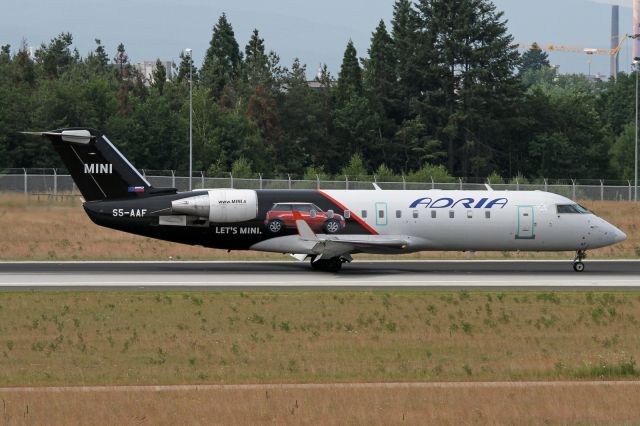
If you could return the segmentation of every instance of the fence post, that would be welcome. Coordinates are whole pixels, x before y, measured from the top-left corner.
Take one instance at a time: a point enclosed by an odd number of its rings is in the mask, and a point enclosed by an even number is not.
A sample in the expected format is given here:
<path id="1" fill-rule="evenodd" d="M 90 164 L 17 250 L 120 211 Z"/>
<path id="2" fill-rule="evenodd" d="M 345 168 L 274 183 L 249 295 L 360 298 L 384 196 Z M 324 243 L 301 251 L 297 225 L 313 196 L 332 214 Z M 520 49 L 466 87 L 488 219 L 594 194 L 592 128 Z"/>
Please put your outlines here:
<path id="1" fill-rule="evenodd" d="M 201 171 L 201 189 L 204 189 L 205 188 L 204 175 L 204 171 Z"/>
<path id="2" fill-rule="evenodd" d="M 459 179 L 459 189 L 462 190 L 463 188 L 463 182 L 461 176 Z"/>
<path id="3" fill-rule="evenodd" d="M 604 185 L 603 180 L 600 180 L 600 197 L 601 201 L 604 201 Z"/>
<path id="4" fill-rule="evenodd" d="M 544 178 L 544 191 L 547 192 L 548 192 L 548 182 L 546 178 Z"/>
<path id="5" fill-rule="evenodd" d="M 517 191 L 521 190 L 519 188 L 519 180 L 517 176 L 516 177 L 516 191 Z"/>
<path id="6" fill-rule="evenodd" d="M 26 195 L 28 191 L 27 180 L 27 173 L 26 168 L 23 168 L 24 174 L 24 194 Z"/>
<path id="7" fill-rule="evenodd" d="M 402 175 L 403 189 L 404 190 L 406 190 L 406 181 L 404 175 Z"/>
<path id="8" fill-rule="evenodd" d="M 435 184 L 434 180 L 432 176 L 430 176 L 432 189 L 435 189 Z"/>
<path id="9" fill-rule="evenodd" d="M 172 187 L 175 188 L 176 188 L 175 174 L 175 170 L 171 170 L 172 176 Z"/>
<path id="10" fill-rule="evenodd" d="M 230 178 L 230 188 L 233 188 L 234 186 L 234 180 L 233 176 L 231 172 L 229 172 Z"/>
<path id="11" fill-rule="evenodd" d="M 57 195 L 57 172 L 56 168 L 53 168 L 54 182 L 54 195 Z"/>
<path id="12" fill-rule="evenodd" d="M 259 189 L 263 190 L 263 180 L 262 173 L 259 173 Z"/>
<path id="13" fill-rule="evenodd" d="M 141 169 L 143 177 L 146 179 L 146 174 L 145 169 Z"/>
<path id="14" fill-rule="evenodd" d="M 628 200 L 631 201 L 632 201 L 632 191 L 631 182 L 632 181 L 628 180 Z"/>
<path id="15" fill-rule="evenodd" d="M 320 189 L 320 181 L 319 176 L 320 175 L 316 174 L 316 179 L 317 189 Z"/>
<path id="16" fill-rule="evenodd" d="M 349 190 L 349 180 L 347 175 L 345 175 L 345 189 L 348 190 Z"/>

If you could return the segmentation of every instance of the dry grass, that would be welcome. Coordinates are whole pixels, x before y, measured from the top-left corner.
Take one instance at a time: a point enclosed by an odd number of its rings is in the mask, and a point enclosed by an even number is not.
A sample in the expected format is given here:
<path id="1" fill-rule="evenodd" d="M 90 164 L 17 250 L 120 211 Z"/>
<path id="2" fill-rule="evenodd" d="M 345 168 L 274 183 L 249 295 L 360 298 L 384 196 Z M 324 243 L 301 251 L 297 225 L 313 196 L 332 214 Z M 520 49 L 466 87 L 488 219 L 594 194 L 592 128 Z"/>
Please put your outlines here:
<path id="1" fill-rule="evenodd" d="M 98 226 L 92 223 L 85 214 L 77 197 L 54 199 L 44 196 L 39 197 L 14 194 L 0 194 L 0 227 L 3 231 L 0 235 L 0 260 L 157 260 L 178 259 L 208 260 L 215 259 L 244 260 L 289 259 L 288 257 L 276 254 L 256 252 L 231 252 L 170 243 L 132 235 Z M 640 217 L 637 206 L 628 202 L 585 202 L 585 204 L 603 218 L 615 224 L 628 234 L 629 239 L 621 244 L 588 252 L 591 258 L 636 258 L 640 256 Z M 423 252 L 395 258 L 402 259 L 457 258 L 560 258 L 567 259 L 572 258 L 572 253 L 503 253 L 479 252 L 474 254 L 454 252 Z M 364 256 L 359 258 L 380 258 L 376 256 Z"/>
<path id="2" fill-rule="evenodd" d="M 640 337 L 637 332 L 640 319 L 640 296 L 636 293 L 561 293 L 407 292 L 395 293 L 345 292 L 253 293 L 167 292 L 155 293 L 72 292 L 0 293 L 0 386 L 120 384 L 292 383 L 481 380 L 517 380 L 611 378 L 640 377 Z"/>
<path id="3" fill-rule="evenodd" d="M 508 385 L 489 388 L 472 386 L 459 388 L 350 388 L 304 389 L 279 388 L 271 389 L 229 389 L 168 391 L 122 390 L 111 392 L 51 391 L 29 392 L 0 392 L 0 421 L 4 424 L 42 424 L 57 425 L 80 424 L 203 424 L 237 425 L 254 424 L 347 424 L 354 425 L 433 424 L 453 425 L 470 424 L 591 424 L 636 424 L 640 414 L 640 385 L 586 385 L 573 386 L 538 386 L 518 389 Z"/>

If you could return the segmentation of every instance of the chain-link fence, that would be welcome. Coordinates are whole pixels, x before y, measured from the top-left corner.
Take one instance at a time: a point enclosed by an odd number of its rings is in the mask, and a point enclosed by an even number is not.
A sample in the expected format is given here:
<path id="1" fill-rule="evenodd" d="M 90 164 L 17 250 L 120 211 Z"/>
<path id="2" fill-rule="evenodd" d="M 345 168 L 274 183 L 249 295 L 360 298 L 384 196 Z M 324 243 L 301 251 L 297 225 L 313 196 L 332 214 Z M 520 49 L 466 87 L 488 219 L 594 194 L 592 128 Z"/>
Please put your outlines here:
<path id="1" fill-rule="evenodd" d="M 199 171 L 192 176 L 192 185 L 193 189 L 208 188 L 266 189 L 341 189 L 352 190 L 373 189 L 374 183 L 383 189 L 410 190 L 440 189 L 447 190 L 485 190 L 488 183 L 495 190 L 524 191 L 536 190 L 552 192 L 577 200 L 633 200 L 635 196 L 632 181 L 591 180 L 555 180 L 541 179 L 534 183 L 526 181 L 520 182 L 516 179 L 508 183 L 481 182 L 476 179 L 457 178 L 448 182 L 437 182 L 437 179 L 430 179 L 424 182 L 407 181 L 404 177 L 389 179 L 379 179 L 375 176 L 359 176 L 355 177 L 341 176 L 342 179 L 329 180 L 318 177 L 314 179 L 299 179 L 290 175 L 278 178 L 264 178 L 259 174 L 254 178 L 237 178 L 230 174 L 225 177 L 210 177 Z M 79 194 L 77 188 L 65 169 L 5 169 L 0 172 L 0 192 L 15 192 L 45 194 Z M 177 176 L 175 171 L 140 171 L 154 187 L 169 187 L 184 191 L 189 189 L 189 176 Z"/>

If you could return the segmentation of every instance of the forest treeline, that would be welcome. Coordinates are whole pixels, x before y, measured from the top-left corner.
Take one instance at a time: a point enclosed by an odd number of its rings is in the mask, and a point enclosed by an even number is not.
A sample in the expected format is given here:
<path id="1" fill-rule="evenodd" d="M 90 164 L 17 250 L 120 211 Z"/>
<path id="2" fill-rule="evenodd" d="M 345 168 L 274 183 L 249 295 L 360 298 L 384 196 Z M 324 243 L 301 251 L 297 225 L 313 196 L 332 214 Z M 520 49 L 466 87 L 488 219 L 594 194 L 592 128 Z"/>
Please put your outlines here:
<path id="1" fill-rule="evenodd" d="M 97 38 L 95 49 L 84 56 L 73 47 L 73 35 L 64 32 L 37 48 L 32 58 L 26 43 L 16 48 L 4 44 L 0 51 L 0 167 L 61 167 L 61 162 L 46 143 L 18 132 L 80 126 L 101 129 L 138 168 L 188 170 L 189 76 L 192 69 L 194 169 L 212 176 L 232 171 L 238 178 L 260 172 L 265 176 L 377 175 L 379 179 L 403 174 L 417 179 L 459 177 L 579 178 L 628 179 L 633 173 L 635 98 L 635 74 L 620 73 L 615 79 L 601 81 L 582 75 L 561 75 L 551 68 L 546 53 L 534 48 L 519 54 L 502 13 L 488 0 L 396 0 L 389 25 L 382 20 L 373 31 L 367 51 L 359 54 L 351 41 L 347 43 L 338 76 L 334 76 L 323 66 L 312 85 L 307 81 L 308 69 L 297 60 L 284 66 L 275 52 L 267 50 L 258 30 L 254 30 L 244 50 L 238 44 L 231 23 L 224 14 L 216 21 L 203 64 L 194 64 L 190 57 L 181 52 L 171 79 L 159 60 L 149 82 L 132 66 L 123 43 L 111 54 Z"/>

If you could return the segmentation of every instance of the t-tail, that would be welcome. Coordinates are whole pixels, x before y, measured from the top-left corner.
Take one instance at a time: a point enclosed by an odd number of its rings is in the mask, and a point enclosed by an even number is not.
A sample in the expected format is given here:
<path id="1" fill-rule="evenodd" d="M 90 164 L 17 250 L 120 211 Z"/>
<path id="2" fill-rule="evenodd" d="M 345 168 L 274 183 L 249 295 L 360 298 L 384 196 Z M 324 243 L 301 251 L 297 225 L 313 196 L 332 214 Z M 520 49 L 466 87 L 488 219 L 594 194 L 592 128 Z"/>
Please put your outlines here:
<path id="1" fill-rule="evenodd" d="M 61 157 L 70 174 L 85 200 L 91 201 L 110 199 L 140 197 L 154 192 L 152 186 L 107 138 L 104 134 L 96 130 L 85 128 L 72 128 L 34 133 L 47 137 L 52 143 L 54 148 Z"/>

